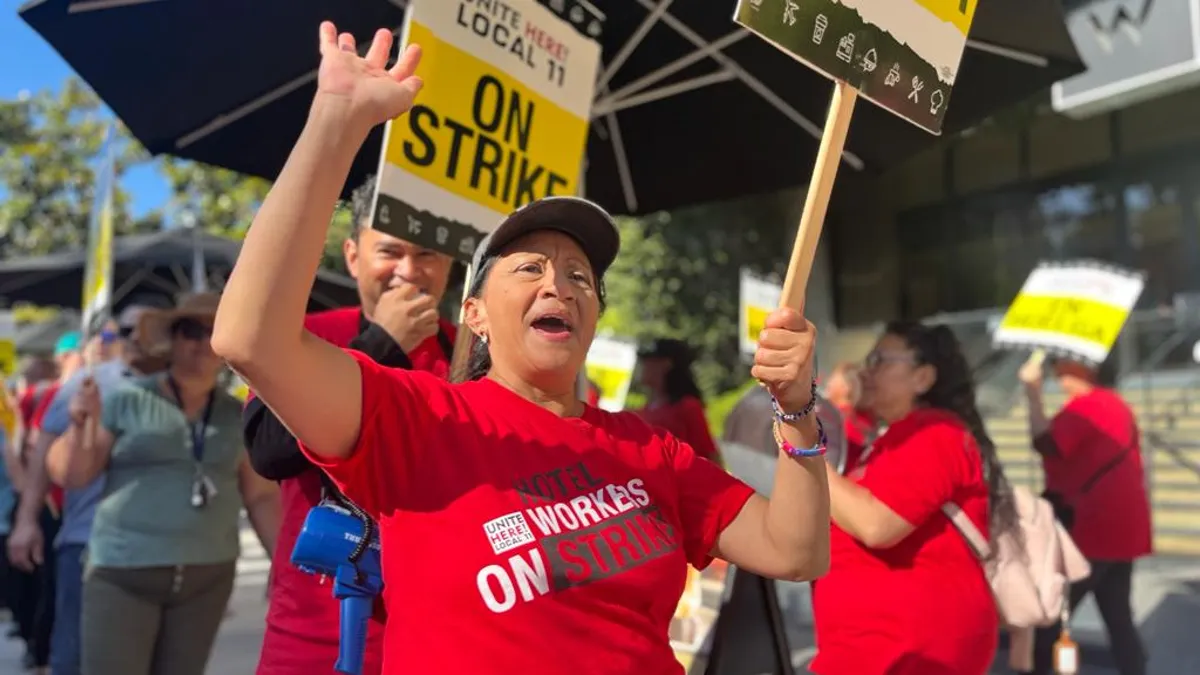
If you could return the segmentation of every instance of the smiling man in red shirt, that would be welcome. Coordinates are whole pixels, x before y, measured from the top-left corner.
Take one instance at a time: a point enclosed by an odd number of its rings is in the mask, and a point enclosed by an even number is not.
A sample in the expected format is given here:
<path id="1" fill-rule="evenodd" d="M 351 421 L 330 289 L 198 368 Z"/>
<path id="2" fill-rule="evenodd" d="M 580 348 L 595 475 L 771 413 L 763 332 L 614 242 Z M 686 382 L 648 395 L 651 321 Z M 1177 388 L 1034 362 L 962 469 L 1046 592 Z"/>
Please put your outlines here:
<path id="1" fill-rule="evenodd" d="M 1093 595 L 1106 626 L 1114 659 L 1121 675 L 1145 675 L 1145 652 L 1134 621 L 1131 603 L 1131 586 L 1134 561 L 1152 553 L 1152 525 L 1140 444 L 1140 433 L 1133 411 L 1109 385 L 1116 382 L 1104 366 L 1097 368 L 1075 360 L 1057 359 L 1052 363 L 1053 373 L 1069 401 L 1051 420 L 1045 415 L 1042 398 L 1042 363 L 1035 357 L 1020 370 L 1028 402 L 1033 447 L 1042 458 L 1046 482 L 1046 496 L 1077 545 L 1090 562 L 1092 575 L 1071 587 L 1071 610 L 1089 593 Z M 1057 626 L 1039 631 L 1035 654 L 1035 674 L 1051 673 L 1052 646 L 1059 633 Z"/>
<path id="2" fill-rule="evenodd" d="M 448 284 L 453 261 L 446 256 L 365 227 L 373 194 L 373 179 L 354 191 L 354 221 L 357 225 L 343 246 L 347 267 L 357 281 L 362 305 L 308 315 L 305 328 L 335 346 L 355 348 L 385 367 L 423 370 L 446 379 L 455 335 L 455 327 L 439 318 L 436 310 Z M 334 488 L 300 452 L 293 436 L 259 399 L 252 398 L 244 413 L 244 439 L 256 472 L 280 483 L 284 515 L 273 564 L 267 625 L 257 675 L 318 675 L 332 672 L 337 656 L 340 610 L 328 584 L 291 566 L 290 555 L 309 510 Z M 382 611 L 370 625 L 363 675 L 378 675 L 382 666 Z"/>

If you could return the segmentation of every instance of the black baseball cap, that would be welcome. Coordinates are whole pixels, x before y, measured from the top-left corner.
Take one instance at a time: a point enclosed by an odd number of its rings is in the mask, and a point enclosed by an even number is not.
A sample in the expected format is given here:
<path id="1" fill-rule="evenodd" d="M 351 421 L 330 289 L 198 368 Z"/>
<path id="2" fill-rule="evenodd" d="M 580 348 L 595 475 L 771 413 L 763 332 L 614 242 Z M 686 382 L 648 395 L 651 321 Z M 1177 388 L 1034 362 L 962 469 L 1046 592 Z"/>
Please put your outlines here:
<path id="1" fill-rule="evenodd" d="M 575 239 L 587 257 L 597 278 L 602 278 L 617 256 L 620 244 L 618 231 L 612 216 L 599 205 L 585 199 L 569 196 L 553 196 L 533 201 L 510 214 L 498 226 L 481 241 L 473 258 L 473 269 L 477 270 L 485 259 L 495 255 L 509 244 L 524 235 L 541 230 L 553 230 L 561 232 Z"/>

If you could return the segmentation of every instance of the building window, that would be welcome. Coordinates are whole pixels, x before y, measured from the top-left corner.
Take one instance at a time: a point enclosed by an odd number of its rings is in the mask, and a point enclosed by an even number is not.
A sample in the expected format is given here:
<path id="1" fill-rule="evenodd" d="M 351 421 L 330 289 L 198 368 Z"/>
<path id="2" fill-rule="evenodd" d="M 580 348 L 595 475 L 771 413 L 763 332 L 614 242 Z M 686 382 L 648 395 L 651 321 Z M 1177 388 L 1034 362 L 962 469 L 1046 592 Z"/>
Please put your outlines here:
<path id="1" fill-rule="evenodd" d="M 1031 222 L 1031 233 L 1036 240 L 1036 248 L 1046 260 L 1067 260 L 1089 258 L 1116 263 L 1122 259 L 1120 211 L 1117 193 L 1103 183 L 1085 182 L 1055 187 L 1042 192 L 1035 197 Z"/>

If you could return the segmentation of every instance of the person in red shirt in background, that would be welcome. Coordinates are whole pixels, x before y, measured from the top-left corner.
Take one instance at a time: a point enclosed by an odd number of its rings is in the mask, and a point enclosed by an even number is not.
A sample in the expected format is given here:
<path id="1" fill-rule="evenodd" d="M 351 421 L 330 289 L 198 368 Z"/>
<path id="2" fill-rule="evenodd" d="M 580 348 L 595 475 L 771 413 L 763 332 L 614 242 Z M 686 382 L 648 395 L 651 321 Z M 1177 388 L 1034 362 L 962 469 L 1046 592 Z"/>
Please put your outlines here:
<path id="1" fill-rule="evenodd" d="M 649 347 L 639 352 L 639 367 L 641 384 L 649 391 L 647 406 L 637 412 L 647 423 L 664 429 L 688 444 L 703 458 L 721 464 L 719 452 L 708 425 L 701 391 L 695 381 L 691 368 L 694 358 L 692 351 L 684 341 L 671 339 L 658 339 Z"/>
<path id="2" fill-rule="evenodd" d="M 752 374 L 772 391 L 781 442 L 773 497 L 768 501 L 663 430 L 656 430 L 631 413 L 608 413 L 580 402 L 578 383 L 603 305 L 603 274 L 618 254 L 619 234 L 611 217 L 596 205 L 574 197 L 543 197 L 511 213 L 477 248 L 463 320 L 472 340 L 467 381 L 454 385 L 427 373 L 382 367 L 358 351 L 335 348 L 304 331 L 304 309 L 341 184 L 370 129 L 409 111 L 423 82 L 414 76 L 421 48 L 410 44 L 391 69 L 386 67 L 394 36 L 385 27 L 361 57 L 354 37 L 322 22 L 317 90 L 304 131 L 249 230 L 222 299 L 213 336 L 214 349 L 262 396 L 300 440 L 302 451 L 379 523 L 388 618 L 384 658 L 388 675 L 416 673 L 565 675 L 585 669 L 615 674 L 674 675 L 683 672 L 668 640 L 668 627 L 684 586 L 688 562 L 702 569 L 715 555 L 765 576 L 798 580 L 821 574 L 827 564 L 828 504 L 820 428 L 812 414 L 815 329 L 797 311 L 780 309 L 768 316 Z"/>
<path id="3" fill-rule="evenodd" d="M 27 649 L 25 664 L 36 672 L 43 672 L 48 667 L 55 608 L 55 578 L 56 564 L 53 542 L 60 526 L 64 495 L 61 486 L 52 486 L 38 516 L 39 524 L 45 536 L 37 556 L 26 565 L 18 561 L 15 567 L 26 574 L 18 583 L 22 584 L 22 597 L 15 611 Z M 43 416 L 60 387 L 84 365 L 82 335 L 77 331 L 71 331 L 62 335 L 57 341 L 54 352 L 54 360 L 57 366 L 57 378 L 22 399 L 21 406 L 23 421 L 22 446 L 18 474 L 14 483 L 25 489 L 30 451 L 36 444 Z"/>
<path id="4" fill-rule="evenodd" d="M 1051 365 L 1056 380 L 1069 400 L 1051 420 L 1046 417 L 1042 398 L 1043 364 L 1038 356 L 1028 360 L 1019 373 L 1027 398 L 1033 449 L 1042 457 L 1048 500 L 1083 555 L 1089 560 L 1092 572 L 1088 578 L 1071 586 L 1070 603 L 1072 611 L 1089 593 L 1093 595 L 1107 630 L 1114 660 L 1121 675 L 1143 675 L 1146 671 L 1146 654 L 1133 617 L 1131 602 L 1133 561 L 1152 553 L 1152 522 L 1137 421 L 1131 408 L 1112 387 L 1116 380 L 1112 360 L 1099 368 L 1070 359 L 1055 359 Z M 1051 673 L 1053 646 L 1060 628 L 1056 626 L 1039 631 L 1035 649 L 1035 675 Z"/>
<path id="5" fill-rule="evenodd" d="M 827 378 L 823 388 L 824 395 L 838 410 L 844 423 L 846 443 L 846 453 L 842 473 L 849 473 L 856 466 L 875 434 L 874 421 L 864 402 L 862 380 L 863 375 L 859 366 L 849 362 L 843 362 L 834 367 Z"/>
<path id="6" fill-rule="evenodd" d="M 1018 524 L 1012 493 L 976 406 L 972 377 L 954 334 L 944 326 L 928 327 L 914 323 L 890 324 L 866 360 L 864 384 L 876 416 L 888 429 L 874 442 L 872 451 L 846 478 L 829 469 L 832 523 L 830 573 L 820 581 L 813 600 L 818 652 L 810 670 L 821 675 L 982 675 L 991 667 L 998 640 L 999 620 L 993 596 L 974 552 L 941 510 L 944 504 L 955 503 L 983 533 L 1015 530 Z"/>
<path id="7" fill-rule="evenodd" d="M 375 180 L 370 179 L 353 194 L 354 228 L 343 246 L 347 268 L 357 282 L 362 306 L 310 314 L 304 324 L 313 334 L 337 346 L 358 349 L 378 363 L 388 367 L 420 370 L 447 378 L 456 328 L 438 317 L 438 305 L 449 283 L 453 262 L 449 257 L 367 227 Z M 343 499 L 321 473 L 301 454 L 294 437 L 258 398 L 250 398 L 244 413 L 244 438 L 253 466 L 260 475 L 280 482 L 283 513 L 282 526 L 272 566 L 267 624 L 257 675 L 305 675 L 333 672 L 339 634 L 339 608 L 328 584 L 291 566 L 290 556 L 308 511 L 326 494 Z M 382 611 L 377 611 L 377 620 L 371 622 L 363 675 L 378 675 L 382 666 Z"/>

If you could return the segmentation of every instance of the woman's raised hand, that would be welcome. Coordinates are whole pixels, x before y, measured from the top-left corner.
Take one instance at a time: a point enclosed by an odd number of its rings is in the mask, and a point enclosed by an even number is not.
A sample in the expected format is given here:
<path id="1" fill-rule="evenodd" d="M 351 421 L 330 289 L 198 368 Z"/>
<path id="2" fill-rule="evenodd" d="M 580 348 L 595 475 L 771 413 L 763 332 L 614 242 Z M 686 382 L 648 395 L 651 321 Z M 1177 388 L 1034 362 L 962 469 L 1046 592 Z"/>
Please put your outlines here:
<path id="1" fill-rule="evenodd" d="M 378 30 L 365 56 L 359 56 L 354 36 L 346 32 L 339 34 L 333 22 L 325 21 L 320 25 L 320 50 L 322 59 L 318 73 L 317 97 L 345 107 L 345 112 L 356 123 L 367 129 L 406 113 L 411 107 L 423 84 L 422 79 L 413 75 L 422 54 L 419 46 L 409 45 L 391 69 L 385 68 L 393 42 L 393 34 L 385 29 Z"/>
<path id="2" fill-rule="evenodd" d="M 760 334 L 751 372 L 752 376 L 761 382 L 776 399 L 785 413 L 793 413 L 804 409 L 812 399 L 812 386 L 814 374 L 813 360 L 816 335 L 816 328 L 798 312 L 789 308 L 782 308 L 774 311 L 766 318 L 764 328 Z"/>

